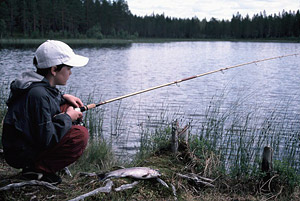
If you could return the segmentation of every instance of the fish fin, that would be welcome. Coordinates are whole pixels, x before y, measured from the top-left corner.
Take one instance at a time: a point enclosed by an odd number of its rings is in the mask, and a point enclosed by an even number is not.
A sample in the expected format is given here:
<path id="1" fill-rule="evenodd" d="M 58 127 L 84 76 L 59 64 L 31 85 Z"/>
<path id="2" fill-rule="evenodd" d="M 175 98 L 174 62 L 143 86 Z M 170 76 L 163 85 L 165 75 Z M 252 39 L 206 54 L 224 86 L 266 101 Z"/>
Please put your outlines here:
<path id="1" fill-rule="evenodd" d="M 144 175 L 143 174 L 142 178 L 148 178 L 146 177 L 150 174 L 148 173 Z"/>
<path id="2" fill-rule="evenodd" d="M 114 166 L 113 165 L 112 170 L 125 169 L 125 167 L 123 166 Z"/>

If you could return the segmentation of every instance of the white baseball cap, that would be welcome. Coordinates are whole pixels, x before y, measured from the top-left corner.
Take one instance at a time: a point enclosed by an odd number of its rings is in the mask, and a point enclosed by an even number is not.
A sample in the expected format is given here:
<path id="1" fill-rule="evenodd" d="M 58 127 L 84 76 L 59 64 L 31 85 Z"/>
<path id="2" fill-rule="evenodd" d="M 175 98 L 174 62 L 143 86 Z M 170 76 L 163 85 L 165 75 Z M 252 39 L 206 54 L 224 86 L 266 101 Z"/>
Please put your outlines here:
<path id="1" fill-rule="evenodd" d="M 89 59 L 89 58 L 79 55 L 75 54 L 73 50 L 66 44 L 63 42 L 55 40 L 47 40 L 47 41 L 41 44 L 38 48 L 35 53 L 35 57 L 37 61 L 37 65 L 36 67 L 41 69 L 48 68 L 58 65 L 63 64 L 74 67 L 79 67 L 84 66 L 88 63 Z"/>

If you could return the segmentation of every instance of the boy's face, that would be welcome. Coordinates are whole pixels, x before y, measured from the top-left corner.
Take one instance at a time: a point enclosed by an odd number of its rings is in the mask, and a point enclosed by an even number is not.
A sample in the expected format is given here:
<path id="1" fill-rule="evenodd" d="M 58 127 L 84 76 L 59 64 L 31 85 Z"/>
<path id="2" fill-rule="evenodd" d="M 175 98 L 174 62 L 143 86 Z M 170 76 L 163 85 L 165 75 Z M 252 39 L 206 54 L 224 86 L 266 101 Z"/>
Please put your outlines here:
<path id="1" fill-rule="evenodd" d="M 65 66 L 59 71 L 55 73 L 57 74 L 54 77 L 54 81 L 55 85 L 66 85 L 67 81 L 68 81 L 69 77 L 72 73 L 71 71 L 71 67 Z"/>

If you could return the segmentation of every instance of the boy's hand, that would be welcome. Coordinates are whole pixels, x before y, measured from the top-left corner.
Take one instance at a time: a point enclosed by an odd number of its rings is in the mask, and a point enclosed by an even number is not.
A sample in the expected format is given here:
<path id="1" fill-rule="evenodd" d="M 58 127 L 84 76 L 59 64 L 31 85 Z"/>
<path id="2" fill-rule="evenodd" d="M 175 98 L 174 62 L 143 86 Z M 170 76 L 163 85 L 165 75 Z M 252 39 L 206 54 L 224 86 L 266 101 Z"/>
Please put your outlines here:
<path id="1" fill-rule="evenodd" d="M 66 99 L 68 103 L 76 108 L 84 106 L 81 100 L 78 98 L 72 95 L 68 94 L 64 94 L 63 97 Z"/>
<path id="2" fill-rule="evenodd" d="M 73 122 L 80 118 L 82 118 L 83 115 L 82 112 L 77 111 L 73 110 L 75 109 L 71 106 L 67 108 L 66 114 L 67 114 L 71 117 L 72 121 Z"/>

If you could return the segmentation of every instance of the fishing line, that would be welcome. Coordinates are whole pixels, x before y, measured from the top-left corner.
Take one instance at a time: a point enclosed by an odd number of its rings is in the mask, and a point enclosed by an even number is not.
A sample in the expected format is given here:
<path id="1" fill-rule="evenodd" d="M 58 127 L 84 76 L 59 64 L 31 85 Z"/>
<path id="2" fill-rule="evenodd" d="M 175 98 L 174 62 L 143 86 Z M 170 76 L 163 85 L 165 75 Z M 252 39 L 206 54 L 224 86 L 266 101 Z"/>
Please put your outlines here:
<path id="1" fill-rule="evenodd" d="M 279 56 L 268 58 L 257 60 L 245 63 L 235 65 L 223 68 L 196 75 L 178 80 L 160 85 L 149 88 L 118 97 L 101 102 L 96 104 L 97 103 L 90 104 L 79 108 L 75 108 L 76 111 L 80 111 L 83 112 L 96 107 L 112 102 L 123 99 L 140 94 L 157 89 L 176 84 L 193 79 L 215 73 L 220 72 L 224 73 L 224 71 L 231 69 L 240 67 L 252 64 L 256 64 L 262 62 L 271 60 L 278 59 L 286 57 L 295 56 L 299 55 L 299 53 L 295 54 L 291 54 Z"/>

